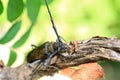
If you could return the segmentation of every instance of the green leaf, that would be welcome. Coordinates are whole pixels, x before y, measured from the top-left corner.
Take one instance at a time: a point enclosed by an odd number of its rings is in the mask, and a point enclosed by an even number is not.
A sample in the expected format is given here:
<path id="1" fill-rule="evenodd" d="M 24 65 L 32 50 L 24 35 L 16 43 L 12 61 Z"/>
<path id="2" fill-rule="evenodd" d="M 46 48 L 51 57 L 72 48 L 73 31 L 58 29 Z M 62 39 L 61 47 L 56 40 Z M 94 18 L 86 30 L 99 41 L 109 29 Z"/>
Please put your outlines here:
<path id="1" fill-rule="evenodd" d="M 18 22 L 17 22 L 14 24 L 12 26 L 4 36 L 0 41 L 0 44 L 3 44 L 8 42 L 13 39 L 19 30 L 21 26 L 21 21 L 20 21 Z"/>
<path id="2" fill-rule="evenodd" d="M 8 20 L 12 22 L 14 20 L 18 17 L 20 16 L 23 11 L 24 5 L 23 0 L 9 0 L 7 8 L 7 16 Z"/>
<path id="3" fill-rule="evenodd" d="M 17 48 L 24 44 L 28 38 L 29 36 L 33 25 L 30 26 L 30 27 L 22 37 L 13 45 L 13 48 Z"/>
<path id="4" fill-rule="evenodd" d="M 1 0 L 0 1 L 0 14 L 2 14 L 3 10 L 3 6 Z"/>
<path id="5" fill-rule="evenodd" d="M 35 23 L 40 9 L 40 4 L 41 0 L 27 0 L 26 4 L 28 15 L 28 16 L 33 24 L 34 23 Z"/>
<path id="6" fill-rule="evenodd" d="M 7 65 L 7 66 L 11 66 L 15 61 L 17 57 L 16 52 L 15 53 L 12 49 L 9 56 L 9 59 Z"/>

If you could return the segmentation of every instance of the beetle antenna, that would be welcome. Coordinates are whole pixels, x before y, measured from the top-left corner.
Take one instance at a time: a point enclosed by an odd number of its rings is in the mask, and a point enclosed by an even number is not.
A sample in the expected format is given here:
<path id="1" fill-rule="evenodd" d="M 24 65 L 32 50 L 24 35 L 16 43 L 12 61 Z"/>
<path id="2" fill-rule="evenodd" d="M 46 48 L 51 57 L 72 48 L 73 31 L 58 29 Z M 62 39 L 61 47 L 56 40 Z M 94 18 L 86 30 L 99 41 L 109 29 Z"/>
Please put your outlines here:
<path id="1" fill-rule="evenodd" d="M 59 35 L 54 22 L 53 18 L 48 5 L 47 0 L 45 0 L 45 2 L 49 15 L 51 20 L 52 26 L 56 34 L 57 38 L 59 42 L 62 43 L 62 41 Z M 60 45 L 61 45 L 62 44 L 60 44 Z"/>

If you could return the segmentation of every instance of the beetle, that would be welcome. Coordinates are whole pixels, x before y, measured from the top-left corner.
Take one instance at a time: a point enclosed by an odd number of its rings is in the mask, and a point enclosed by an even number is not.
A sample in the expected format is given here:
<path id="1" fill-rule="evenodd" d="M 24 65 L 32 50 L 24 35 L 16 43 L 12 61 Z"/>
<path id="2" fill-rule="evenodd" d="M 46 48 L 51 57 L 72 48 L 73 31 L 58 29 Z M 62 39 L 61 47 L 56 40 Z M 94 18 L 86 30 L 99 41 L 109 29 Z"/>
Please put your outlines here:
<path id="1" fill-rule="evenodd" d="M 59 35 L 53 20 L 52 15 L 49 8 L 47 1 L 48 0 L 45 0 L 45 3 L 49 14 L 52 25 L 53 28 L 57 37 L 57 41 L 55 42 L 46 42 L 39 46 L 34 48 L 31 52 L 28 53 L 27 57 L 27 61 L 32 64 L 29 64 L 32 66 L 37 63 L 40 62 L 41 62 L 35 69 L 33 72 L 33 75 L 32 76 L 39 70 L 43 67 L 48 67 L 49 65 L 49 63 L 53 57 L 61 51 L 67 47 L 65 46 L 64 45 L 64 44 L 61 39 L 60 35 Z"/>
<path id="2" fill-rule="evenodd" d="M 41 59 L 39 60 L 43 61 L 47 58 L 54 52 L 58 49 L 59 45 L 59 43 L 57 42 L 48 42 L 48 41 L 44 43 L 37 47 L 38 46 L 31 45 L 35 47 L 33 50 L 28 53 L 27 58 L 27 62 L 31 63 L 35 61 Z"/>
<path id="3" fill-rule="evenodd" d="M 30 62 L 29 67 L 34 67 L 34 64 L 35 66 L 38 62 L 39 63 L 35 68 L 34 70 L 33 68 L 33 72 L 31 76 L 33 77 L 39 70 L 49 68 L 51 67 L 58 71 L 58 68 L 54 66 L 51 66 L 51 62 L 50 64 L 52 58 L 60 52 L 62 52 L 66 51 L 65 48 L 66 50 L 68 46 L 65 45 L 67 44 L 62 43 L 63 46 L 62 47 L 58 45 L 61 43 L 57 42 L 46 42 L 41 45 L 37 47 L 36 45 L 35 48 L 31 51 L 28 53 L 27 57 L 27 61 L 29 64 Z"/>
<path id="4" fill-rule="evenodd" d="M 32 62 L 39 59 L 41 60 L 45 60 L 46 58 L 50 59 L 51 58 L 60 51 L 64 48 L 63 43 L 61 39 L 60 35 L 59 35 L 53 20 L 52 15 L 49 8 L 47 1 L 48 0 L 45 0 L 45 3 L 49 14 L 52 25 L 53 28 L 57 37 L 57 41 L 55 42 L 46 42 L 41 45 L 42 46 L 37 47 L 33 50 L 27 55 L 27 60 L 28 62 Z"/>

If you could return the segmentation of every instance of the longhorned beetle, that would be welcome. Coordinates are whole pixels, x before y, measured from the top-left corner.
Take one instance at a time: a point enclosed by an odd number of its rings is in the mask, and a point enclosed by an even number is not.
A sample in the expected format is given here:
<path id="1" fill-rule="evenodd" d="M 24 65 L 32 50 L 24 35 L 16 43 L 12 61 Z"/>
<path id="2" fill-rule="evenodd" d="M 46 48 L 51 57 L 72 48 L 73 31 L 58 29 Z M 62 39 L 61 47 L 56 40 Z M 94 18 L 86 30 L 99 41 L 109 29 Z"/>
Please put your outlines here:
<path id="1" fill-rule="evenodd" d="M 46 42 L 41 45 L 42 46 L 36 47 L 27 55 L 27 61 L 31 64 L 29 65 L 34 66 L 34 64 L 39 63 L 40 61 L 40 63 L 34 70 L 32 76 L 38 71 L 44 67 L 48 67 L 51 65 L 49 64 L 52 58 L 61 51 L 67 47 L 65 46 L 64 45 L 64 44 L 61 39 L 60 35 L 59 35 L 53 20 L 52 15 L 49 8 L 47 1 L 48 0 L 45 0 L 45 2 L 48 12 L 50 16 L 50 18 L 52 25 L 53 28 L 57 37 L 57 41 L 55 42 Z"/>
<path id="2" fill-rule="evenodd" d="M 37 60 L 43 61 L 47 58 L 53 53 L 58 50 L 59 44 L 58 42 L 47 42 L 49 41 L 46 42 L 39 46 L 38 47 L 34 45 L 31 45 L 35 47 L 33 50 L 28 53 L 27 58 L 27 62 L 31 63 Z M 65 49 L 65 46 L 64 47 Z M 62 51 L 62 50 L 61 49 L 61 51 Z"/>

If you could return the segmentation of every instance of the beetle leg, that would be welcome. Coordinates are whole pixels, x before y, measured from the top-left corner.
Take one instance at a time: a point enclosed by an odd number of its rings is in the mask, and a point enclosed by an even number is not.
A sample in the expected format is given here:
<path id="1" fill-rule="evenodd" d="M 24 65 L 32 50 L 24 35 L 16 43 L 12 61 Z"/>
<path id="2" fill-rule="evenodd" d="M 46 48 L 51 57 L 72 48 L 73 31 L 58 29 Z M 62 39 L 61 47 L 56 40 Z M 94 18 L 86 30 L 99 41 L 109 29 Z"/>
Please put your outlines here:
<path id="1" fill-rule="evenodd" d="M 44 63 L 44 66 L 48 65 L 51 60 L 62 48 L 61 47 L 57 47 L 59 48 L 51 54 L 43 63 Z"/>
<path id="2" fill-rule="evenodd" d="M 50 55 L 49 56 L 46 60 L 45 58 L 45 61 L 40 64 L 35 68 L 33 72 L 32 77 L 41 69 L 49 67 L 51 59 L 63 48 L 59 47 L 57 47 L 59 48 Z"/>
<path id="3" fill-rule="evenodd" d="M 49 56 L 50 54 L 49 53 L 49 49 L 48 48 L 50 44 L 49 42 L 45 44 L 45 54 Z"/>
<path id="4" fill-rule="evenodd" d="M 31 75 L 31 80 L 32 80 L 32 79 L 34 76 L 39 70 L 39 69 L 43 67 L 43 63 L 40 64 L 34 69 L 32 74 Z"/>
<path id="5" fill-rule="evenodd" d="M 37 60 L 29 64 L 29 68 L 30 66 L 31 68 L 38 63 L 42 61 L 40 60 L 41 59 Z"/>
<path id="6" fill-rule="evenodd" d="M 51 55 L 54 51 L 53 43 L 51 42 L 49 42 L 45 44 L 45 53 L 47 56 Z"/>

